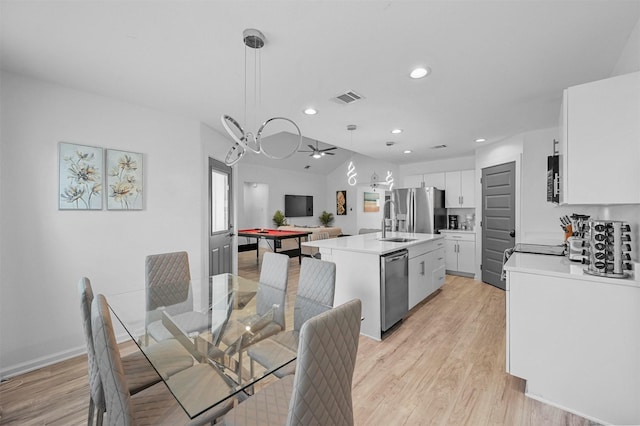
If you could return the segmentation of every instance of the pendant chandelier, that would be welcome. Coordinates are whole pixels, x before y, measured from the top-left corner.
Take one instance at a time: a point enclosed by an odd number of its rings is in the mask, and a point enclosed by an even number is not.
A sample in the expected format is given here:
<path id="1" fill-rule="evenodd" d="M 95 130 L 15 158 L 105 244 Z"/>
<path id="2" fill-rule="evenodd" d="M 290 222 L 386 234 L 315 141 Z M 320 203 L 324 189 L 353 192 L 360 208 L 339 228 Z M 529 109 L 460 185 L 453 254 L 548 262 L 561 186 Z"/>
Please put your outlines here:
<path id="1" fill-rule="evenodd" d="M 235 142 L 228 152 L 225 158 L 225 163 L 230 166 L 236 164 L 245 154 L 249 150 L 257 154 L 262 154 L 271 159 L 278 160 L 289 158 L 299 150 L 302 143 L 302 135 L 300 129 L 294 121 L 285 117 L 272 117 L 263 122 L 256 133 L 246 132 L 237 120 L 228 115 L 224 114 L 221 117 L 222 125 Z M 277 153 L 272 149 L 265 149 L 265 145 L 262 138 L 264 129 L 270 124 L 278 121 L 288 123 L 294 128 L 297 133 L 297 144 L 291 151 L 287 150 L 283 153 Z M 258 64 L 260 60 L 259 51 L 265 44 L 265 37 L 263 33 L 256 29 L 245 29 L 243 32 L 243 41 L 245 45 L 245 97 L 244 102 L 245 124 L 246 126 L 247 94 L 247 61 L 248 49 L 252 49 L 254 53 L 254 80 L 256 87 L 254 87 L 254 109 L 257 109 L 257 99 L 260 91 L 258 87 L 261 84 L 259 72 L 260 68 Z"/>
<path id="2" fill-rule="evenodd" d="M 351 186 L 355 186 L 357 183 L 357 174 L 355 170 L 355 166 L 353 162 L 353 154 L 347 168 L 347 172 L 348 184 Z M 358 127 L 354 124 L 347 125 L 347 129 L 351 134 L 351 142 L 350 147 L 353 153 L 353 132 Z"/>

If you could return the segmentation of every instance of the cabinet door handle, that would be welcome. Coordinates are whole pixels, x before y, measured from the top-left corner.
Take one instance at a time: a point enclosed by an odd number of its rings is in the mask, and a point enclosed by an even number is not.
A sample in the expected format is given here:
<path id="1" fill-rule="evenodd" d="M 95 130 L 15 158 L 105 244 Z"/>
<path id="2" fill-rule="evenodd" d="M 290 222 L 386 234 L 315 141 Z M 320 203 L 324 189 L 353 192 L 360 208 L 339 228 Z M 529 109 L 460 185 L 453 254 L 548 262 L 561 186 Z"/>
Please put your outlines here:
<path id="1" fill-rule="evenodd" d="M 460 203 L 461 205 L 464 204 L 464 197 L 462 196 L 460 196 L 460 201 L 461 199 Z"/>
<path id="2" fill-rule="evenodd" d="M 421 264 L 421 275 L 425 275 L 425 262 L 423 261 L 419 264 Z"/>

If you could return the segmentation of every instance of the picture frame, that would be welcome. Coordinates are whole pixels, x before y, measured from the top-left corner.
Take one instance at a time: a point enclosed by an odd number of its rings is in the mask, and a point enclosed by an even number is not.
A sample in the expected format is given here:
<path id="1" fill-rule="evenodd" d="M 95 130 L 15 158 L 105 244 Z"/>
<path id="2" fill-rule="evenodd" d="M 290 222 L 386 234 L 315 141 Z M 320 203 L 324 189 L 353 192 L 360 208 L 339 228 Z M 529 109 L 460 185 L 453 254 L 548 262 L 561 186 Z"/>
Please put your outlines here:
<path id="1" fill-rule="evenodd" d="M 340 191 L 336 191 L 336 214 L 339 215 L 347 215 L 347 192 L 346 190 L 342 190 Z"/>
<path id="2" fill-rule="evenodd" d="M 58 210 L 103 210 L 103 148 L 66 142 L 58 142 Z"/>
<path id="3" fill-rule="evenodd" d="M 106 202 L 108 210 L 142 210 L 144 190 L 143 183 L 143 156 L 141 153 L 112 149 L 106 149 L 106 167 L 107 195 Z"/>
<path id="4" fill-rule="evenodd" d="M 379 197 L 380 193 L 372 192 L 364 192 L 363 201 L 364 199 L 364 212 L 380 212 Z"/>

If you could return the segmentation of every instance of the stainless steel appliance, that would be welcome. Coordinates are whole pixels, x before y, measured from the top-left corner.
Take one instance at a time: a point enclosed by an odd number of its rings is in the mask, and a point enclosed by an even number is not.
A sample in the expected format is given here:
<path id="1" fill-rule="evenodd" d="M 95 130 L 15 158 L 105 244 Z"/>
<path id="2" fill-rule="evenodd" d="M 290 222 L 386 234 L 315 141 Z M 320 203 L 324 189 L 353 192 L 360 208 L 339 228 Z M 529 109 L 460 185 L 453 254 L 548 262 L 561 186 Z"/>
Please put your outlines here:
<path id="1" fill-rule="evenodd" d="M 455 230 L 453 229 L 458 229 L 458 215 L 448 215 L 448 229 Z"/>
<path id="2" fill-rule="evenodd" d="M 408 250 L 401 250 L 380 256 L 381 275 L 380 279 L 381 327 L 383 333 L 388 330 L 395 324 L 402 319 L 408 312 Z"/>
<path id="3" fill-rule="evenodd" d="M 392 197 L 395 206 L 394 213 L 394 221 L 397 226 L 397 230 L 401 232 L 436 233 L 441 229 L 446 229 L 447 225 L 447 217 L 445 205 L 445 192 L 434 187 L 421 187 L 419 188 L 406 188 L 394 189 L 392 193 Z"/>

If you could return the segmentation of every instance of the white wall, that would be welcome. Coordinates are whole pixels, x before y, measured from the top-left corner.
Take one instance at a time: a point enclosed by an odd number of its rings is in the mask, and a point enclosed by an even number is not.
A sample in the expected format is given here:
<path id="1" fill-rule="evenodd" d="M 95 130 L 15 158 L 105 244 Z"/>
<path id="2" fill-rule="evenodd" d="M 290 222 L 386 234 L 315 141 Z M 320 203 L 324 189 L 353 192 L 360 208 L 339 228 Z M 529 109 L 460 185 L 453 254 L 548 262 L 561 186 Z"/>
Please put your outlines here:
<path id="1" fill-rule="evenodd" d="M 398 175 L 398 165 L 354 153 L 353 160 L 357 174 L 357 182 L 356 186 L 350 186 L 347 181 L 347 168 L 349 161 L 338 167 L 327 176 L 327 199 L 331 204 L 329 212 L 334 214 L 333 226 L 341 227 L 344 234 L 353 235 L 357 234 L 360 228 L 380 228 L 382 219 L 382 204 L 384 200 L 384 185 L 375 190 L 380 194 L 380 213 L 364 212 L 364 192 L 374 192 L 369 183 L 374 172 L 378 175 L 380 180 L 384 181 L 387 175 L 387 171 L 391 171 L 395 182 L 400 182 Z M 347 215 L 337 216 L 336 203 L 336 191 L 347 190 Z"/>
<path id="2" fill-rule="evenodd" d="M 611 77 L 626 74 L 640 70 L 640 18 L 636 24 L 620 56 L 616 65 L 611 73 Z"/>
<path id="3" fill-rule="evenodd" d="M 326 177 L 312 174 L 279 169 L 240 162 L 236 165 L 238 174 L 237 181 L 238 187 L 242 188 L 245 182 L 259 182 L 269 186 L 268 204 L 266 207 L 269 220 L 268 227 L 275 227 L 272 218 L 276 210 L 284 211 L 284 194 L 314 196 L 313 216 L 307 217 L 297 217 L 287 218 L 287 224 L 320 226 L 320 222 L 318 218 L 323 210 L 330 208 L 332 204 L 327 204 L 326 193 Z M 240 196 L 237 201 L 239 222 L 252 227 L 257 225 L 248 225 L 246 218 L 239 219 L 245 214 L 244 197 Z"/>
<path id="4" fill-rule="evenodd" d="M 144 283 L 144 259 L 147 254 L 185 249 L 189 253 L 193 277 L 204 271 L 202 250 L 204 214 L 202 194 L 206 192 L 202 156 L 202 132 L 199 122 L 9 73 L 2 73 L 1 127 L 2 148 L 0 194 L 1 203 L 0 274 L 0 373 L 3 377 L 60 360 L 85 351 L 76 284 L 81 276 L 90 277 L 96 293 L 116 293 Z M 59 211 L 57 196 L 58 156 L 58 141 L 143 152 L 145 200 L 143 211 Z"/>

